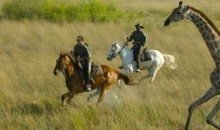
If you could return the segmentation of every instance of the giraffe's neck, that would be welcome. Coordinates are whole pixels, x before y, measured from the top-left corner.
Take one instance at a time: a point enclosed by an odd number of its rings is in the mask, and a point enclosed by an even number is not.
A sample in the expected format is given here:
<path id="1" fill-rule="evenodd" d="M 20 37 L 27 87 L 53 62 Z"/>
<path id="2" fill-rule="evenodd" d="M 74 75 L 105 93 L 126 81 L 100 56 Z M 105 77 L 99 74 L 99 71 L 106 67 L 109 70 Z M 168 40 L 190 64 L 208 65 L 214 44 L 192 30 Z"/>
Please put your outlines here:
<path id="1" fill-rule="evenodd" d="M 205 15 L 200 12 L 196 11 L 192 9 L 191 8 L 189 15 L 188 14 L 188 19 L 192 21 L 198 29 L 200 32 L 210 52 L 216 64 L 220 65 L 220 38 L 217 31 L 215 27 L 211 22 Z"/>

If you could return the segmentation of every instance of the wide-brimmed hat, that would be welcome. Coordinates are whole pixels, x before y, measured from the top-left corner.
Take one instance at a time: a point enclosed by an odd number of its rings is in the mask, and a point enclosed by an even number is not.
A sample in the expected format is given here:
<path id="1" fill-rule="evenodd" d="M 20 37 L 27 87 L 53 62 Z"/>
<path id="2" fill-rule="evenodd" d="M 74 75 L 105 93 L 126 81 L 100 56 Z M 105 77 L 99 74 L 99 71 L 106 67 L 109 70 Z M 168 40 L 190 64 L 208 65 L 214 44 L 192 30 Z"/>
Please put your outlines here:
<path id="1" fill-rule="evenodd" d="M 142 24 L 138 23 L 134 26 L 136 27 L 140 27 L 139 28 L 143 29 L 144 27 Z"/>

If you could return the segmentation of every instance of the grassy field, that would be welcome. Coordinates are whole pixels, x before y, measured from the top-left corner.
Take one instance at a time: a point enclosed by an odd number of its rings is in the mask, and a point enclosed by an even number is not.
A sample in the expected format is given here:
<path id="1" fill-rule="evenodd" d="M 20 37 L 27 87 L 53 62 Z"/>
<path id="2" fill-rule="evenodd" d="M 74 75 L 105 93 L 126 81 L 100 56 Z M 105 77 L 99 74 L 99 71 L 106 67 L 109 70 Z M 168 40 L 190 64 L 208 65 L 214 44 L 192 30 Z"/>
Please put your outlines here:
<path id="1" fill-rule="evenodd" d="M 168 27 L 163 27 L 163 23 L 174 7 L 178 6 L 178 1 L 174 0 L 167 1 L 159 0 L 123 0 L 116 1 L 121 8 L 132 10 L 137 10 L 145 12 L 146 16 L 137 20 L 133 19 L 129 21 L 121 23 L 95 23 L 85 22 L 81 23 L 77 22 L 69 23 L 55 23 L 44 21 L 9 21 L 3 18 L 0 22 L 0 96 L 0 129 L 5 130 L 12 130 L 16 129 L 27 130 L 113 130 L 174 130 L 183 129 L 186 119 L 189 105 L 200 97 L 208 90 L 211 85 L 209 81 L 209 75 L 214 68 L 214 63 L 202 38 L 199 32 L 193 24 L 186 20 Z M 96 64 L 106 64 L 116 69 L 121 63 L 118 57 L 110 62 L 106 60 L 108 50 L 114 40 L 123 43 L 128 35 L 135 29 L 134 26 L 137 22 L 141 22 L 145 26 L 144 30 L 148 37 L 147 47 L 151 49 L 157 49 L 163 53 L 175 55 L 178 66 L 175 70 L 170 70 L 164 66 L 158 73 L 154 82 L 150 84 L 149 79 L 144 81 L 138 86 L 127 86 L 123 84 L 120 88 L 117 84 L 111 87 L 104 100 L 104 101 L 99 107 L 95 107 L 94 102 L 90 103 L 86 100 L 89 93 L 83 93 L 76 96 L 71 104 L 64 107 L 61 106 L 60 96 L 68 90 L 65 86 L 64 78 L 61 73 L 57 78 L 52 74 L 57 59 L 60 52 L 69 52 L 75 44 L 76 36 L 80 34 L 84 36 L 86 41 L 91 47 L 92 56 Z M 214 128 L 206 123 L 206 117 L 220 98 L 216 97 L 196 109 L 191 120 L 190 129 L 195 130 L 214 130 Z M 183 2 L 202 10 L 220 29 L 220 3 L 216 0 L 204 1 L 206 0 L 196 1 L 187 0 Z M 147 71 L 144 71 L 140 74 L 135 74 L 135 80 L 139 80 L 143 76 L 147 75 Z M 218 125 L 220 121 L 220 113 L 213 118 Z M 0 6 L 8 0 L 1 0 Z M 75 0 L 67 0 L 71 3 Z M 95 103 L 98 98 L 94 98 Z"/>

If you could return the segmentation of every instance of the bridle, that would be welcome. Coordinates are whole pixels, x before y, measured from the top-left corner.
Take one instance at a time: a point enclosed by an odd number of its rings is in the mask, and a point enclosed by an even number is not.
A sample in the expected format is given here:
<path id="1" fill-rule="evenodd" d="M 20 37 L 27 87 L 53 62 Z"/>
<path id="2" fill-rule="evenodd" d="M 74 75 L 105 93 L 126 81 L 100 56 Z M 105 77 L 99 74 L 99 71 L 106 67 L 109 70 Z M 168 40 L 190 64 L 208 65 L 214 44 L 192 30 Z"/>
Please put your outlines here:
<path id="1" fill-rule="evenodd" d="M 57 62 L 56 65 L 57 63 L 56 69 L 61 72 L 62 72 L 64 76 L 66 81 L 68 81 L 70 77 L 68 77 L 65 70 L 69 67 L 67 66 L 75 66 L 76 65 L 77 66 L 75 62 L 75 58 L 72 54 L 68 53 L 66 54 L 70 60 L 69 64 L 67 64 L 66 58 L 60 57 L 55 61 Z M 62 60 L 64 61 L 61 61 Z"/>
<path id="2" fill-rule="evenodd" d="M 112 45 L 112 47 L 115 47 L 114 52 L 110 55 L 109 56 L 110 59 L 112 59 L 116 57 L 119 53 L 115 54 L 117 49 L 116 44 Z"/>
<path id="3" fill-rule="evenodd" d="M 117 55 L 121 53 L 121 52 L 124 48 L 128 42 L 127 40 L 123 45 L 121 49 L 116 53 L 118 54 L 115 54 L 116 52 L 117 47 L 116 49 L 116 42 L 113 46 L 115 47 L 114 52 L 112 55 L 109 55 L 109 58 L 112 59 L 116 57 Z"/>
<path id="4" fill-rule="evenodd" d="M 59 61 L 61 60 L 60 57 L 57 59 L 57 62 L 64 62 L 59 64 L 63 64 L 61 65 L 63 66 L 59 67 L 58 71 L 59 70 L 63 73 L 65 78 L 66 78 L 65 68 L 66 69 L 67 69 L 67 65 L 68 66 L 66 62 L 66 60 L 64 57 L 64 61 Z M 74 62 L 73 64 L 74 59 L 71 54 L 66 54 L 69 56 L 70 60 L 70 64 L 72 64 L 73 66 Z"/>
<path id="5" fill-rule="evenodd" d="M 65 62 L 60 64 L 64 64 L 60 67 L 59 68 L 58 70 L 62 72 L 65 78 L 66 78 L 65 69 L 67 68 L 65 59 L 64 61 Z M 60 57 L 56 60 L 57 63 L 62 61 L 59 60 L 61 60 Z"/>

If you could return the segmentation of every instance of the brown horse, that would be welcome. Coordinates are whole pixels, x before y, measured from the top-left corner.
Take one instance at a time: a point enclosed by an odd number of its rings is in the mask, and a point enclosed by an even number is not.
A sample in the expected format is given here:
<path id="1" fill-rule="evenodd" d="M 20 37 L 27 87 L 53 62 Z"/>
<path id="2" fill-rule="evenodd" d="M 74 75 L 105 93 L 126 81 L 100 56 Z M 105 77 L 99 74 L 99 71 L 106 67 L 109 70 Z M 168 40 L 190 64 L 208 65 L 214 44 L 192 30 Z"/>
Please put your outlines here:
<path id="1" fill-rule="evenodd" d="M 72 55 L 68 53 L 62 54 L 62 52 L 56 62 L 56 65 L 54 69 L 54 75 L 58 75 L 60 71 L 63 72 L 63 73 L 65 77 L 66 86 L 68 89 L 70 91 L 62 95 L 61 100 L 62 98 L 62 104 L 65 105 L 65 99 L 69 99 L 68 100 L 69 103 L 73 97 L 79 93 L 85 92 L 83 85 L 84 80 L 83 76 L 80 71 L 78 63 L 75 57 L 72 57 Z M 117 71 L 106 65 L 101 65 L 101 67 L 103 71 L 103 75 L 93 77 L 93 82 L 90 82 L 92 90 L 96 89 L 100 91 L 95 92 L 97 93 L 91 94 L 89 95 L 88 99 L 90 99 L 94 96 L 100 93 L 98 101 L 99 104 L 103 100 L 105 92 L 115 83 L 120 79 L 122 78 L 126 84 L 129 84 L 131 80 L 130 79 L 129 77 Z"/>

